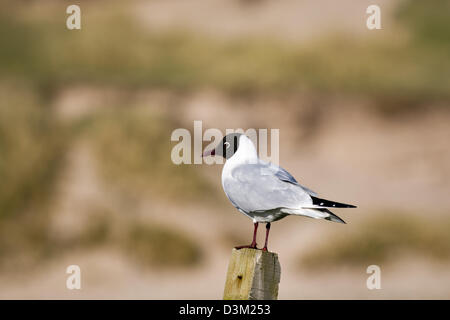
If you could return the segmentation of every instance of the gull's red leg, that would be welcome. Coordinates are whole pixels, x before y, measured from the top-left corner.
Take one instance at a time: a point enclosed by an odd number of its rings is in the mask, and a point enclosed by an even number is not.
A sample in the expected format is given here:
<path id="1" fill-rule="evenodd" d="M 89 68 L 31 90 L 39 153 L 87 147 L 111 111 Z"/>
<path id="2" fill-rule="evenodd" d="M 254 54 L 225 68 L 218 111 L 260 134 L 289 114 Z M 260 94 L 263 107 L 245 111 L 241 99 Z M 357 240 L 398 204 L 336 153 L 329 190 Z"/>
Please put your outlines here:
<path id="1" fill-rule="evenodd" d="M 256 239 L 258 226 L 258 222 L 254 222 L 254 230 L 252 243 L 249 245 L 239 246 L 235 247 L 235 249 L 250 248 L 257 249 Z"/>
<path id="2" fill-rule="evenodd" d="M 255 248 L 257 247 L 256 240 L 258 226 L 258 222 L 255 222 L 254 225 L 254 229 L 253 238 L 252 242 L 250 246 L 251 248 Z"/>
<path id="3" fill-rule="evenodd" d="M 266 224 L 266 233 L 265 244 L 263 250 L 263 251 L 267 251 L 267 248 L 269 233 L 271 225 L 270 222 Z"/>

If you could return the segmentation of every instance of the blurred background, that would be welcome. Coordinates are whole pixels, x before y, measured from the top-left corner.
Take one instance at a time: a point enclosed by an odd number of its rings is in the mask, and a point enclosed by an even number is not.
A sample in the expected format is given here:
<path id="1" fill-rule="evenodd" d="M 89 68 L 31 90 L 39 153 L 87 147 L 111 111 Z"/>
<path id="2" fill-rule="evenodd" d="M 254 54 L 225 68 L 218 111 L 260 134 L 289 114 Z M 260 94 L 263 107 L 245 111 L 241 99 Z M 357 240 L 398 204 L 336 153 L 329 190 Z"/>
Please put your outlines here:
<path id="1" fill-rule="evenodd" d="M 221 299 L 231 248 L 251 241 L 252 223 L 229 203 L 220 186 L 221 165 L 174 165 L 171 161 L 171 132 L 178 127 L 193 130 L 193 120 L 203 120 L 203 128 L 280 128 L 280 164 L 306 185 L 325 198 L 358 205 L 358 209 L 335 211 L 347 225 L 291 216 L 273 224 L 269 249 L 278 253 L 282 269 L 279 299 L 349 299 L 450 298 L 450 1 L 391 0 L 363 1 L 174 0 L 130 1 L 0 1 L 0 298 L 54 298 Z M 82 290 L 66 290 L 66 267 L 73 264 L 81 267 Z M 81 30 L 66 29 L 66 8 L 73 3 L 81 6 Z M 373 264 L 381 266 L 381 290 L 366 289 L 367 267 Z M 368 30 L 366 8 L 372 4 L 380 5 L 382 30 Z M 257 241 L 263 243 L 263 231 Z"/>

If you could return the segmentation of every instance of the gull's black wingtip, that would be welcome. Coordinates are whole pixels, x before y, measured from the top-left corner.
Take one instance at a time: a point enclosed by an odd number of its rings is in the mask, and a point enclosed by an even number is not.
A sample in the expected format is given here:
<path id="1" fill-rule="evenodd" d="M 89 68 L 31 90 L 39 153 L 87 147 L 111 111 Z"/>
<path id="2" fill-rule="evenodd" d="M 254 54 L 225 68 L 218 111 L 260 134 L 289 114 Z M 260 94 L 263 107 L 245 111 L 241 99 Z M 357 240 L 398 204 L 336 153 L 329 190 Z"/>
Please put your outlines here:
<path id="1" fill-rule="evenodd" d="M 354 205 L 353 205 L 342 203 L 332 201 L 311 196 L 312 200 L 313 200 L 313 204 L 319 206 L 323 207 L 336 208 L 358 208 Z"/>

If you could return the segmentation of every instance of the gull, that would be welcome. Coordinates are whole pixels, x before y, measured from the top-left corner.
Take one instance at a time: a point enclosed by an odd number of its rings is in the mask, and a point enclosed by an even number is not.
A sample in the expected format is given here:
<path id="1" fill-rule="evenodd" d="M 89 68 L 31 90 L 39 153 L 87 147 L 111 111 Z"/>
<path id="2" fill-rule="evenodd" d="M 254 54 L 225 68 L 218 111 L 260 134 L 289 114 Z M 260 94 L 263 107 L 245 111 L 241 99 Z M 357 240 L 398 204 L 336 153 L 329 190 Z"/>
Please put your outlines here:
<path id="1" fill-rule="evenodd" d="M 212 156 L 221 156 L 226 159 L 221 178 L 224 191 L 231 203 L 242 213 L 253 220 L 254 228 L 252 244 L 236 247 L 236 249 L 247 248 L 257 249 L 256 238 L 259 223 L 266 223 L 266 231 L 265 244 L 262 250 L 267 251 L 268 240 L 271 223 L 279 220 L 289 215 L 295 215 L 327 220 L 340 223 L 346 223 L 327 208 L 356 208 L 356 206 L 322 199 L 313 191 L 302 185 L 286 170 L 274 164 L 259 159 L 255 147 L 252 142 L 245 134 L 233 133 L 225 136 L 215 148 L 203 153 L 203 157 Z"/>

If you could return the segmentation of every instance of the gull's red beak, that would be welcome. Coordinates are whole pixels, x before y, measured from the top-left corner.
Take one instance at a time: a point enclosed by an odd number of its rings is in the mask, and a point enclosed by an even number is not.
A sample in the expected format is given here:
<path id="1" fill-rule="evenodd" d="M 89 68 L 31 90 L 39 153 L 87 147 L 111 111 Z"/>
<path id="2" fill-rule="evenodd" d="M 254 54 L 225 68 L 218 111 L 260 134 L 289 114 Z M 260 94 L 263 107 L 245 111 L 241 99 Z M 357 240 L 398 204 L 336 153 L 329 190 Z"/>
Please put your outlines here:
<path id="1" fill-rule="evenodd" d="M 213 156 L 215 155 L 215 149 L 213 149 L 209 151 L 205 151 L 202 155 L 202 157 Z"/>

